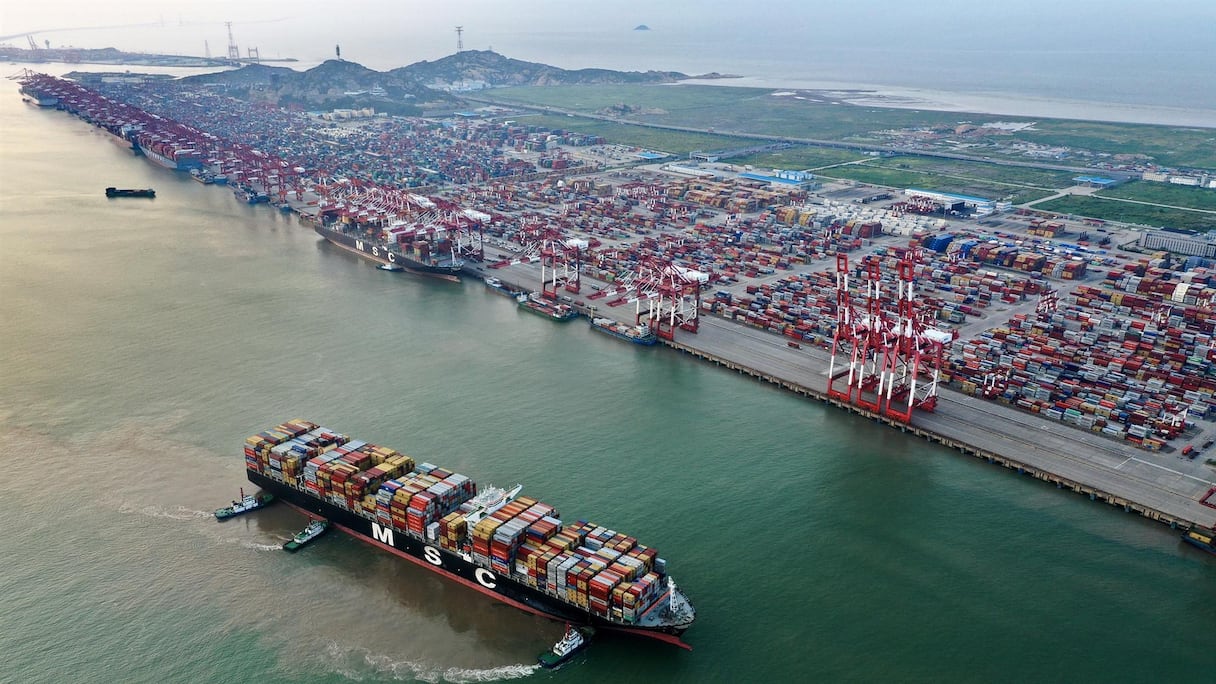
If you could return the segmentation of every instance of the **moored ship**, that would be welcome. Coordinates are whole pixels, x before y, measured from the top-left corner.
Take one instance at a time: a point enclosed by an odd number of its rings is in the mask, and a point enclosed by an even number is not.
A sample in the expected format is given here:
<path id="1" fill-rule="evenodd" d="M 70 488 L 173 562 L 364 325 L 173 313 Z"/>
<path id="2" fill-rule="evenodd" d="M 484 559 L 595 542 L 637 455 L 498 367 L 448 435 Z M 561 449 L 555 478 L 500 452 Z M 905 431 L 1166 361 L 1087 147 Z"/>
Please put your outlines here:
<path id="1" fill-rule="evenodd" d="M 639 544 L 635 538 L 583 520 L 565 524 L 552 506 L 520 494 L 521 489 L 479 488 L 469 477 L 415 460 L 394 450 L 354 439 L 298 418 L 251 437 L 244 444 L 248 480 L 300 510 L 328 519 L 337 529 L 514 607 L 549 618 L 653 638 L 688 648 L 680 637 L 696 618 L 692 605 L 667 574 L 665 561 L 650 547 Z"/>
<path id="2" fill-rule="evenodd" d="M 57 107 L 60 103 L 58 97 L 48 92 L 43 91 L 31 83 L 26 83 L 21 86 L 20 90 L 24 101 L 39 107 Z"/>
<path id="3" fill-rule="evenodd" d="M 591 319 L 591 327 L 596 330 L 635 344 L 650 346 L 656 344 L 658 339 L 656 335 L 649 325 L 643 324 L 629 326 L 609 318 L 595 317 Z"/>
<path id="4" fill-rule="evenodd" d="M 433 248 L 429 240 L 413 240 L 408 236 L 374 228 L 368 229 L 338 221 L 333 222 L 323 221 L 320 216 L 313 226 L 316 232 L 334 245 L 380 264 L 400 266 L 411 272 L 440 277 L 451 280 L 459 280 L 458 276 L 464 265 L 464 261 L 456 257 L 451 242 L 445 238 L 437 240 Z M 387 238 L 391 234 L 396 244 L 390 243 Z"/>
<path id="5" fill-rule="evenodd" d="M 499 279 L 494 277 L 485 277 L 484 282 L 486 286 L 490 291 L 515 299 L 523 292 L 505 284 Z"/>
<path id="6" fill-rule="evenodd" d="M 1199 528 L 1193 528 L 1185 533 L 1182 537 L 1183 541 L 1191 545 L 1206 551 L 1211 554 L 1216 555 L 1216 531 Z"/>
<path id="7" fill-rule="evenodd" d="M 561 322 L 571 321 L 578 316 L 578 311 L 568 304 L 553 302 L 536 293 L 520 294 L 517 298 L 519 306 L 524 310 Z"/>

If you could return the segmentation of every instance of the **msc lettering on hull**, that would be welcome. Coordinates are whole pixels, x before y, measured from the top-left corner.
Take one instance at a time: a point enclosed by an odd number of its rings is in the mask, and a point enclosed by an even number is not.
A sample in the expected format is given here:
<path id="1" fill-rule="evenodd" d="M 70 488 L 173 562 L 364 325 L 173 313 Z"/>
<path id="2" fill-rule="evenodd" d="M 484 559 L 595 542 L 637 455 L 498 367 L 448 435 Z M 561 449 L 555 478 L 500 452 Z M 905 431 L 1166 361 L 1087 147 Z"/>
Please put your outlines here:
<path id="1" fill-rule="evenodd" d="M 391 263 L 395 263 L 395 254 L 388 249 L 384 249 L 382 254 L 379 246 L 373 245 L 370 251 L 371 255 L 376 258 L 385 258 Z M 355 247 L 360 251 L 367 252 L 363 240 L 355 240 Z"/>
<path id="2" fill-rule="evenodd" d="M 394 534 L 392 528 L 383 528 L 377 523 L 373 523 L 372 526 L 373 537 L 378 541 L 390 546 L 394 546 Z"/>
<path id="3" fill-rule="evenodd" d="M 436 566 L 442 566 L 442 560 L 439 552 L 435 547 L 426 546 L 424 549 L 424 555 L 426 560 Z"/>

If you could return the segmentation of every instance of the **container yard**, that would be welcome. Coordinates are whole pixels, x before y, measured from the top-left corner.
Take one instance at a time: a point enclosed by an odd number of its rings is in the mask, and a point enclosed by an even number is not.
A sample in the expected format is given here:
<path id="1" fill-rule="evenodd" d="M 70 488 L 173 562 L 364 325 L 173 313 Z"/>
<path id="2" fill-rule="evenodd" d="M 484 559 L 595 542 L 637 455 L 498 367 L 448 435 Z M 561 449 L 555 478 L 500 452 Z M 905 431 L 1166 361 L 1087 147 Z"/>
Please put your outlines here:
<path id="1" fill-rule="evenodd" d="M 603 330 L 643 330 L 672 347 L 847 408 L 1171 525 L 1212 527 L 1216 516 L 1199 501 L 1216 479 L 1201 446 L 1216 431 L 1209 420 L 1216 383 L 1211 344 L 1214 287 L 1204 263 L 1116 250 L 1115 246 L 1090 243 L 1089 227 L 1069 220 L 1006 212 L 981 217 L 922 198 L 832 182 L 822 187 L 768 182 L 765 173 L 702 175 L 664 172 L 660 165 L 608 164 L 609 155 L 582 154 L 603 140 L 491 118 L 437 120 L 378 116 L 338 122 L 313 114 L 256 108 L 213 91 L 166 82 L 84 85 L 34 75 L 23 90 L 127 140 L 156 164 L 211 179 L 224 178 L 240 201 L 263 201 L 297 213 L 306 223 L 352 236 L 352 251 L 368 252 L 361 240 L 375 241 L 491 279 L 501 288 L 532 293 L 521 305 L 561 321 L 588 312 Z M 851 347 L 855 359 L 888 357 L 879 382 L 889 383 L 898 363 L 931 376 L 933 397 L 902 421 L 830 394 L 826 351 Z M 365 463 L 316 464 L 282 453 L 264 463 L 268 475 L 344 488 Z M 929 343 L 939 345 L 941 362 L 929 363 Z M 430 524 L 433 511 L 425 507 L 415 517 Z M 842 319 L 853 336 L 841 343 Z M 358 492 L 378 486 L 373 476 Z"/>

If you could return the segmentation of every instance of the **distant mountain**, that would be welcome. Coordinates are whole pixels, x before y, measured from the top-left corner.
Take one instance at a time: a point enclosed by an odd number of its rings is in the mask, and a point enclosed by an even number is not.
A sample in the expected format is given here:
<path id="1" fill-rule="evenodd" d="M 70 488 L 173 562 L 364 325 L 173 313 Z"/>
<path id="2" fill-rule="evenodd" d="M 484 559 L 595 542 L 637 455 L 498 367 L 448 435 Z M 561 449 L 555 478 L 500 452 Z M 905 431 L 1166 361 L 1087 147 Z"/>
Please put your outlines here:
<path id="1" fill-rule="evenodd" d="M 425 84 L 471 82 L 481 82 L 491 87 L 502 86 L 530 86 L 608 84 L 667 83 L 688 78 L 684 73 L 651 71 L 643 72 L 625 72 L 602 69 L 567 70 L 543 64 L 512 59 L 492 51 L 469 50 L 459 52 L 432 62 L 424 61 L 387 72 L 413 78 Z"/>
<path id="2" fill-rule="evenodd" d="M 422 105 L 452 103 L 455 98 L 446 91 L 504 86 L 523 86 L 669 83 L 690 77 L 678 72 L 624 72 L 601 69 L 568 70 L 543 64 L 511 59 L 491 51 L 470 50 L 457 53 L 432 62 L 425 61 L 384 72 L 376 71 L 354 62 L 332 59 L 305 71 L 261 65 L 249 65 L 234 70 L 182 78 L 182 83 L 224 85 L 230 94 L 244 99 L 316 109 L 373 107 L 378 111 L 403 114 L 414 113 Z"/>
<path id="3" fill-rule="evenodd" d="M 387 72 L 378 72 L 357 63 L 334 59 L 304 71 L 260 65 L 248 65 L 236 70 L 181 78 L 184 83 L 225 85 L 229 94 L 244 99 L 267 102 L 279 105 L 295 105 L 308 109 L 324 109 L 372 107 L 381 112 L 414 114 L 421 104 L 452 99 L 446 94 L 426 87 L 414 79 Z"/>

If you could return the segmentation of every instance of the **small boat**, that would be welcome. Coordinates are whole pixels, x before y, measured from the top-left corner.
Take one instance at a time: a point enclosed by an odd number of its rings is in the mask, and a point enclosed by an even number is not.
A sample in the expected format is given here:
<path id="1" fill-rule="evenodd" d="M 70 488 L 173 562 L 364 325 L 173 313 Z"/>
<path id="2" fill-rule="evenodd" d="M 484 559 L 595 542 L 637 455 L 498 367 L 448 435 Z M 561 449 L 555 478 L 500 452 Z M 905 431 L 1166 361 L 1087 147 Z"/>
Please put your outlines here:
<path id="1" fill-rule="evenodd" d="M 231 506 L 216 510 L 214 514 L 217 519 L 221 521 L 264 507 L 273 501 L 274 495 L 270 493 L 261 493 L 257 495 L 247 495 L 241 490 L 241 499 L 233 501 Z"/>
<path id="2" fill-rule="evenodd" d="M 105 192 L 107 198 L 121 198 L 130 197 L 155 198 L 155 190 L 151 188 L 141 189 L 122 189 L 114 187 L 106 187 Z"/>
<path id="3" fill-rule="evenodd" d="M 292 539 L 284 543 L 282 547 L 285 551 L 294 552 L 300 549 L 325 533 L 329 527 L 328 521 L 323 519 L 314 519 L 301 531 L 294 535 Z"/>
<path id="4" fill-rule="evenodd" d="M 587 626 L 573 627 L 567 626 L 566 634 L 549 650 L 537 656 L 540 665 L 546 668 L 554 668 L 560 665 L 588 646 L 594 633 L 594 628 Z"/>
<path id="5" fill-rule="evenodd" d="M 401 272 L 405 270 L 402 266 L 396 264 L 388 263 L 384 263 L 377 266 L 378 269 L 391 272 Z"/>
<path id="6" fill-rule="evenodd" d="M 1216 531 L 1208 530 L 1201 528 L 1195 528 L 1190 530 L 1182 536 L 1182 540 L 1189 544 L 1206 551 L 1211 554 L 1216 555 Z"/>

